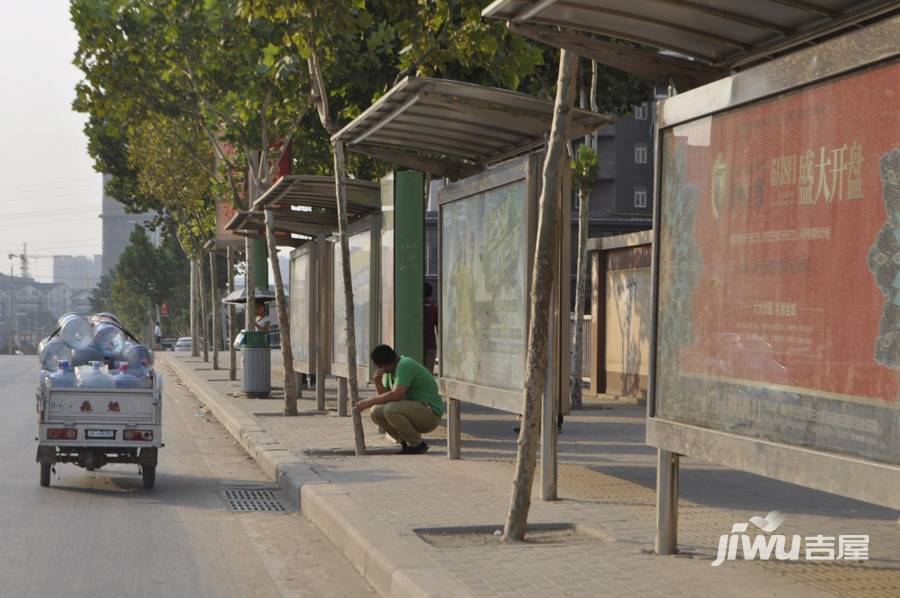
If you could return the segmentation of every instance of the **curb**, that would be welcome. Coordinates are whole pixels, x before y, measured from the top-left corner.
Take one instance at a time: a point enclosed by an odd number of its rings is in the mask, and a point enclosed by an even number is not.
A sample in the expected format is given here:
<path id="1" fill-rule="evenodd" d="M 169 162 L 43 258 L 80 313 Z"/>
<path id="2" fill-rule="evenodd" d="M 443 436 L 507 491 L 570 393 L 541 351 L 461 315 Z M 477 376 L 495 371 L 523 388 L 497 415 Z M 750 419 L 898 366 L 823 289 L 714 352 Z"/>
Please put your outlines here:
<path id="1" fill-rule="evenodd" d="M 394 529 L 373 519 L 367 510 L 340 486 L 321 477 L 302 459 L 284 448 L 251 417 L 227 405 L 227 400 L 210 391 L 194 372 L 175 358 L 162 354 L 162 358 L 175 372 L 178 377 L 207 407 L 232 436 L 269 476 L 273 478 L 288 496 L 291 504 L 313 523 L 352 564 L 360 575 L 384 598 L 464 598 L 473 594 Z"/>

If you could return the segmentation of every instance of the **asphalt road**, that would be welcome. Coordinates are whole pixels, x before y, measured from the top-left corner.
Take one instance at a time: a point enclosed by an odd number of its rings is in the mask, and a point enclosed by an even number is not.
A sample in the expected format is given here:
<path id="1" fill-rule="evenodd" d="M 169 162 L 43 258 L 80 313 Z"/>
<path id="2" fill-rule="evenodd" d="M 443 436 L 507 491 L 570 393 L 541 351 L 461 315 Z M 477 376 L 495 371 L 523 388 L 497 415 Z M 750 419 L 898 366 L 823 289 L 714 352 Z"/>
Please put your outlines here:
<path id="1" fill-rule="evenodd" d="M 58 465 L 49 488 L 40 488 L 36 454 L 35 392 L 38 360 L 33 356 L 0 358 L 0 595 L 19 598 L 128 596 L 133 597 L 365 596 L 374 595 L 347 561 L 337 553 L 320 532 L 297 513 L 237 513 L 230 510 L 222 498 L 223 489 L 245 485 L 268 485 L 272 484 L 223 429 L 170 373 L 166 381 L 163 436 L 166 447 L 161 449 L 155 489 L 144 491 L 136 465 L 111 465 L 92 473 L 69 464 Z"/>

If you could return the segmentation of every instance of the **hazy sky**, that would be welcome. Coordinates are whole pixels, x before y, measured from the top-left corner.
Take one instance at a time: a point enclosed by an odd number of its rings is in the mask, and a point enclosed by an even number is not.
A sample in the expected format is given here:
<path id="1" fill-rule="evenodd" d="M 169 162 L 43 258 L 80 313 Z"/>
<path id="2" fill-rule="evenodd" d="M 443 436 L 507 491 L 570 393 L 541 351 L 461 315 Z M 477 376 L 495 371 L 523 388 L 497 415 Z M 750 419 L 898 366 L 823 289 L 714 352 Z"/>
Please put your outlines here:
<path id="1" fill-rule="evenodd" d="M 71 63 L 78 39 L 68 16 L 68 3 L 64 0 L 42 0 L 36 1 L 0 0 L 2 15 L 0 22 L 0 133 L 0 235 L 0 270 L 9 272 L 9 251 L 21 252 L 23 242 L 27 242 L 29 252 L 38 255 L 68 254 L 91 255 L 101 253 L 101 223 L 99 218 L 102 188 L 101 177 L 93 170 L 82 131 L 84 118 L 70 109 L 80 72 Z M 43 281 L 51 280 L 52 260 L 35 258 L 30 264 L 33 276 Z"/>

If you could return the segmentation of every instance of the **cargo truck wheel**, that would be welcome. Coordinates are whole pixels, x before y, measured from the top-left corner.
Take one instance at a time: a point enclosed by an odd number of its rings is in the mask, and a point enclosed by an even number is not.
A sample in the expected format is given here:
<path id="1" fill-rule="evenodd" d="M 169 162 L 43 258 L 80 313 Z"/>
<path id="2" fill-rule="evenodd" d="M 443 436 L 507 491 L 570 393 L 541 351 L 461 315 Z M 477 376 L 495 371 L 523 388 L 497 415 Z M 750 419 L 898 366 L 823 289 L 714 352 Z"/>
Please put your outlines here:
<path id="1" fill-rule="evenodd" d="M 143 487 L 146 489 L 151 489 L 154 487 L 156 474 L 156 465 L 152 466 L 142 466 Z"/>
<path id="2" fill-rule="evenodd" d="M 40 463 L 40 485 L 43 487 L 49 487 L 51 480 L 51 469 L 52 465 L 48 463 Z"/>

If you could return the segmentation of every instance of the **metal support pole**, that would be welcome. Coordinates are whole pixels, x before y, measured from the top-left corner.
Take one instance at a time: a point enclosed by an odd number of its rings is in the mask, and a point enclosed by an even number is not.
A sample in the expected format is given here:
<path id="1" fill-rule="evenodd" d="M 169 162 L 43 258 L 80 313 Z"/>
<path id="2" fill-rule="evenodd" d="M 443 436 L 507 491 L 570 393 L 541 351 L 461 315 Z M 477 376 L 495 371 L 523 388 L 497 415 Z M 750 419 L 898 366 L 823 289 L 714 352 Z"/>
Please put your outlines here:
<path id="1" fill-rule="evenodd" d="M 657 554 L 668 555 L 677 553 L 678 502 L 679 464 L 679 455 L 667 450 L 659 449 L 658 454 L 657 481 L 657 531 L 655 547 Z"/>
<path id="2" fill-rule="evenodd" d="M 190 262 L 190 318 L 191 340 L 191 356 L 196 358 L 199 354 L 198 337 L 197 300 L 197 260 L 191 257 Z"/>
<path id="3" fill-rule="evenodd" d="M 558 475 L 557 452 L 557 425 L 558 399 L 552 389 L 548 386 L 545 391 L 542 409 L 540 459 L 541 457 L 541 499 L 545 501 L 557 500 L 557 481 Z"/>
<path id="4" fill-rule="evenodd" d="M 236 372 L 236 351 L 234 344 L 236 333 L 235 321 L 236 317 L 236 309 L 233 304 L 229 304 L 228 309 L 228 336 L 229 358 L 229 380 L 233 381 L 237 379 Z M 228 274 L 228 287 L 229 293 L 234 292 L 234 257 L 232 247 L 228 246 L 226 255 Z"/>
<path id="5" fill-rule="evenodd" d="M 204 273 L 203 275 L 204 263 L 202 250 L 197 258 L 197 263 L 196 272 L 198 284 L 198 300 L 200 319 L 200 325 L 198 326 L 202 340 L 202 356 L 205 363 L 209 363 L 209 345 L 210 335 L 207 327 L 208 321 L 208 312 L 206 303 Z"/>
<path id="6" fill-rule="evenodd" d="M 210 260 L 210 297 L 211 301 L 210 310 L 212 321 L 211 329 L 213 350 L 212 365 L 212 370 L 218 370 L 219 366 L 220 324 L 217 290 L 217 283 L 216 254 L 215 250 L 211 250 L 209 254 Z"/>
<path id="7" fill-rule="evenodd" d="M 349 415 L 348 404 L 349 404 L 348 395 L 348 383 L 346 378 L 340 377 L 338 380 L 338 412 L 339 416 L 345 417 Z M 317 384 L 320 383 L 317 379 Z"/>
<path id="8" fill-rule="evenodd" d="M 319 411 L 326 411 L 325 388 L 325 376 L 324 359 L 318 358 L 315 365 L 316 386 L 315 390 L 316 402 L 316 409 Z"/>
<path id="9" fill-rule="evenodd" d="M 8 354 L 11 355 L 13 354 L 15 327 L 14 303 L 13 299 L 14 291 L 13 267 L 11 263 L 10 267 L 9 286 L 8 309 L 8 313 L 9 315 L 7 323 L 8 341 Z"/>
<path id="10" fill-rule="evenodd" d="M 448 398 L 447 425 L 447 453 L 448 459 L 455 460 L 461 459 L 461 405 L 459 399 Z"/>
<path id="11" fill-rule="evenodd" d="M 303 387 L 304 373 L 293 370 L 294 378 L 298 401 L 303 398 Z"/>

